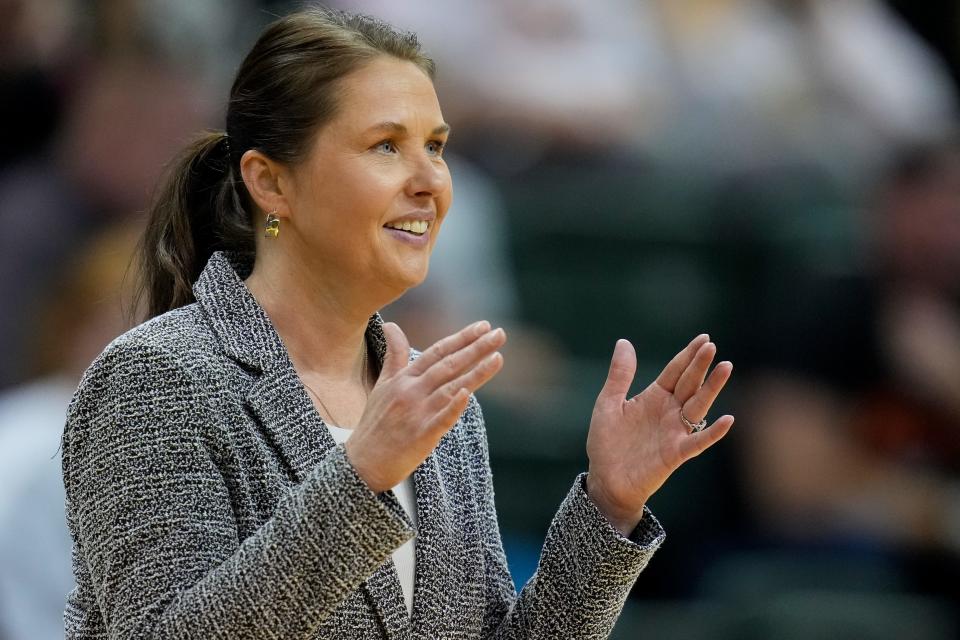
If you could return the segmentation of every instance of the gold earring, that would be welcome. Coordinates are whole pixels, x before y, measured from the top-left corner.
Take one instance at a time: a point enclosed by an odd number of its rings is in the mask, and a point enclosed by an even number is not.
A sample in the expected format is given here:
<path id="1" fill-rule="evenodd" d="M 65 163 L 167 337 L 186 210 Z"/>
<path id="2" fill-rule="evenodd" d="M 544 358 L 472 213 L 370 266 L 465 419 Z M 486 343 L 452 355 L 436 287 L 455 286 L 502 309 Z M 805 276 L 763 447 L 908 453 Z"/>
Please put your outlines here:
<path id="1" fill-rule="evenodd" d="M 278 237 L 279 231 L 280 221 L 276 215 L 276 210 L 269 214 L 266 219 L 265 230 L 264 236 L 268 238 L 274 238 Z"/>

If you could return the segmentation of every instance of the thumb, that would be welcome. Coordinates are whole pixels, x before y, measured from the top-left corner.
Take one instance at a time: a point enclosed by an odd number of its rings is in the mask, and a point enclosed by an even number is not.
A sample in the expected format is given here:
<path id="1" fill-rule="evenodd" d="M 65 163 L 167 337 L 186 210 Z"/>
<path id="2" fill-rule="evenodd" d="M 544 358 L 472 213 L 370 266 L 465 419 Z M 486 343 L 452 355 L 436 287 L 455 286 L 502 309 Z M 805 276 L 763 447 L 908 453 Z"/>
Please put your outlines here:
<path id="1" fill-rule="evenodd" d="M 620 339 L 616 343 L 607 378 L 598 398 L 598 402 L 622 403 L 633 381 L 636 371 L 637 361 L 634 347 L 628 340 Z"/>
<path id="2" fill-rule="evenodd" d="M 387 347 L 381 374 L 384 377 L 391 377 L 397 373 L 408 364 L 410 346 L 407 338 L 398 325 L 392 322 L 383 323 L 383 331 L 387 341 Z"/>

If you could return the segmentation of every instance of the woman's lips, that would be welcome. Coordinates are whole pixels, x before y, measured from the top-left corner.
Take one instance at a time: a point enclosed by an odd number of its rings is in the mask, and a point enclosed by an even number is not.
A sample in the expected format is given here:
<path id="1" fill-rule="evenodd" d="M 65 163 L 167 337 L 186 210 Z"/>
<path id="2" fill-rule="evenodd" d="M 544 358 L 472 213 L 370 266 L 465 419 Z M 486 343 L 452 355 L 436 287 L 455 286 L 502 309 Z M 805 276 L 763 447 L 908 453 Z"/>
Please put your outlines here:
<path id="1" fill-rule="evenodd" d="M 383 227 L 384 231 L 391 235 L 394 238 L 400 241 L 416 247 L 423 247 L 427 245 L 429 241 L 429 231 L 426 232 L 420 235 L 416 235 L 412 233 L 389 227 Z"/>

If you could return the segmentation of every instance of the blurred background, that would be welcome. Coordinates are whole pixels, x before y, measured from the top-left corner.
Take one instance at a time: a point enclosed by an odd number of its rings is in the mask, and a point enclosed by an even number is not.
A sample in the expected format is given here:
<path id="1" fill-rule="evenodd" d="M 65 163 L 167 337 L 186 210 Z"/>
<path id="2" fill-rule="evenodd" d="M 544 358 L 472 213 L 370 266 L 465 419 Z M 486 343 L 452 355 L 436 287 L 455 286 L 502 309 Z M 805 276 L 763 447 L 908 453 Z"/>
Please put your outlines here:
<path id="1" fill-rule="evenodd" d="M 438 94 L 454 131 L 448 153 L 457 193 L 426 283 L 383 312 L 423 347 L 474 319 L 487 318 L 508 328 L 505 370 L 480 394 L 486 415 L 502 533 L 518 587 L 532 574 L 549 520 L 586 460 L 584 449 L 590 413 L 617 337 L 630 338 L 640 357 L 637 391 L 695 334 L 708 331 L 736 370 L 712 417 L 734 412 L 738 423 L 725 441 L 679 471 L 649 504 L 669 532 L 666 542 L 637 582 L 613 636 L 700 639 L 960 638 L 960 139 L 957 126 L 960 71 L 960 4 L 846 0 L 344 0 L 332 5 L 373 14 L 417 33 L 439 65 Z M 262 26 L 294 3 L 247 0 L 0 0 L 0 337 L 0 640 L 62 638 L 62 608 L 72 583 L 58 451 L 65 409 L 84 369 L 107 342 L 131 325 L 123 314 L 130 287 L 129 260 L 153 186 L 165 164 L 197 129 L 223 127 L 223 108 L 233 73 Z"/>

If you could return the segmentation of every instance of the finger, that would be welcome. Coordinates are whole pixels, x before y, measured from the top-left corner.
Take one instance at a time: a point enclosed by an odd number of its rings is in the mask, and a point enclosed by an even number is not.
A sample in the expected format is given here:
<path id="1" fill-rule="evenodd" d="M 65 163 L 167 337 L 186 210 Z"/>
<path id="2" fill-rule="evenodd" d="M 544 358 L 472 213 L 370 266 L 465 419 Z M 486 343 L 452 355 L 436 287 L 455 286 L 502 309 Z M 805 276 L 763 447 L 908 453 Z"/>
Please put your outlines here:
<path id="1" fill-rule="evenodd" d="M 460 388 L 448 401 L 426 424 L 426 429 L 430 432 L 439 431 L 446 432 L 454 425 L 465 410 L 469 402 L 470 395 L 467 389 Z"/>
<path id="2" fill-rule="evenodd" d="M 714 343 L 708 342 L 700 346 L 696 352 L 693 359 L 683 372 L 675 387 L 674 394 L 681 406 L 696 393 L 702 385 L 707 372 L 716 354 L 716 347 Z"/>
<path id="3" fill-rule="evenodd" d="M 440 340 L 427 349 L 411 366 L 411 373 L 418 375 L 422 373 L 444 357 L 461 349 L 485 334 L 490 330 L 490 323 L 484 320 L 469 325 L 458 332 Z"/>
<path id="4" fill-rule="evenodd" d="M 707 428 L 697 433 L 692 434 L 686 437 L 681 441 L 680 448 L 681 457 L 685 461 L 697 456 L 723 438 L 729 431 L 734 422 L 734 417 L 731 415 L 723 415 Z"/>
<path id="5" fill-rule="evenodd" d="M 478 364 L 504 344 L 507 336 L 501 327 L 485 334 L 480 338 L 463 348 L 442 358 L 423 373 L 421 379 L 425 387 L 424 393 L 430 393 L 447 384 Z"/>
<path id="6" fill-rule="evenodd" d="M 383 331 L 387 341 L 387 347 L 381 374 L 381 378 L 388 378 L 394 375 L 408 364 L 410 345 L 404 333 L 397 324 L 391 322 L 383 323 Z"/>
<path id="7" fill-rule="evenodd" d="M 683 405 L 683 414 L 690 420 L 696 422 L 706 416 L 717 397 L 729 379 L 732 373 L 733 365 L 728 361 L 723 361 L 716 366 L 703 386 L 690 398 Z"/>
<path id="8" fill-rule="evenodd" d="M 708 334 L 701 334 L 694 339 L 668 363 L 656 380 L 657 384 L 671 393 L 673 392 L 682 373 L 687 367 L 700 347 L 709 340 Z"/>
<path id="9" fill-rule="evenodd" d="M 635 349 L 627 339 L 619 339 L 616 344 L 607 377 L 598 397 L 598 402 L 621 404 L 630 388 L 636 372 L 637 361 Z"/>
<path id="10" fill-rule="evenodd" d="M 498 352 L 489 355 L 476 365 L 453 381 L 443 385 L 432 394 L 432 402 L 441 406 L 457 391 L 462 388 L 474 393 L 496 375 L 501 369 L 503 365 L 503 356 Z"/>

